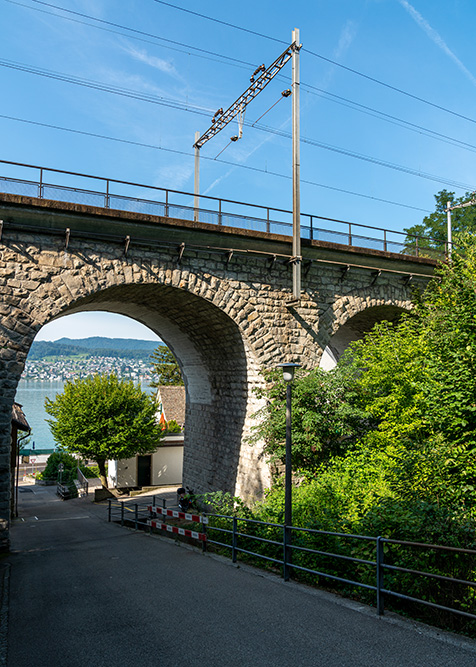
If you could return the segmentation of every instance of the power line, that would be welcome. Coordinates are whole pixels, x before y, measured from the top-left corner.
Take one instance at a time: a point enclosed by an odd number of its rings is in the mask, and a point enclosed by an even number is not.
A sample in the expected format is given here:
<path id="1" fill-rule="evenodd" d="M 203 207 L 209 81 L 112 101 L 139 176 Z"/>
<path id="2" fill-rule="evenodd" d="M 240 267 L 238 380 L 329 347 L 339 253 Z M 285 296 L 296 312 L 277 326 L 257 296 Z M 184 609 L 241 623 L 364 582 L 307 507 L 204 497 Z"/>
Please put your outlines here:
<path id="1" fill-rule="evenodd" d="M 476 146 L 430 129 L 391 115 L 373 108 L 316 87 L 309 84 L 302 83 L 302 87 L 310 89 L 307 93 L 323 98 L 346 107 L 372 116 L 412 131 L 423 134 L 429 137 L 473 152 L 476 151 Z"/>
<path id="2" fill-rule="evenodd" d="M 357 159 L 405 173 L 467 191 L 475 189 L 472 186 L 424 172 L 408 167 L 363 154 L 340 147 L 328 144 L 309 138 L 301 137 L 301 142 L 316 147 Z M 272 133 L 287 139 L 291 138 L 291 133 L 261 125 L 254 125 L 255 128 Z"/>
<path id="3" fill-rule="evenodd" d="M 208 108 L 190 104 L 176 99 L 145 93 L 103 83 L 54 71 L 36 67 L 26 64 L 8 60 L 0 59 L 0 66 L 32 74 L 81 86 L 130 98 L 148 102 L 180 110 L 193 112 L 208 117 L 212 110 Z"/>
<path id="4" fill-rule="evenodd" d="M 184 8 L 162 0 L 152 0 L 155 2 L 201 18 L 212 21 L 225 26 L 229 27 L 269 40 L 285 45 L 288 43 L 288 42 L 266 35 L 262 33 L 233 24 L 195 11 Z"/>
<path id="5" fill-rule="evenodd" d="M 210 111 L 181 101 L 129 90 L 49 70 L 38 68 L 28 65 L 0 59 L 0 66 L 3 66 L 53 79 L 62 81 L 130 98 L 148 102 L 208 117 Z M 372 163 L 381 166 L 460 189 L 467 190 L 473 190 L 472 186 L 423 172 L 407 167 L 362 154 L 340 147 L 334 146 L 312 139 L 301 137 L 302 143 Z M 254 128 L 285 138 L 290 138 L 291 134 L 271 127 L 255 124 Z M 250 127 L 251 122 L 245 122 L 246 126 Z"/>
<path id="6" fill-rule="evenodd" d="M 33 2 L 67 13 L 128 31 L 134 34 L 126 34 L 113 29 L 104 27 L 104 25 L 96 25 L 68 16 L 61 16 L 60 14 L 24 4 L 15 0 L 5 0 L 6 2 L 35 11 L 107 32 L 124 36 L 146 43 L 157 45 L 153 40 L 157 40 L 166 43 L 168 49 L 218 62 L 227 61 L 227 64 L 245 69 L 252 68 L 256 65 L 232 57 L 169 39 L 150 33 L 109 21 L 83 13 L 75 11 L 56 5 L 38 0 L 30 0 Z M 199 52 L 191 54 L 184 49 L 189 49 Z M 153 39 L 146 39 L 143 37 L 149 37 Z M 177 45 L 183 47 L 183 49 L 178 48 Z"/>
<path id="7" fill-rule="evenodd" d="M 125 26 L 80 12 L 75 11 L 39 0 L 30 0 L 33 2 L 56 9 L 63 12 L 71 14 L 128 31 L 133 34 L 126 35 L 121 32 L 55 13 L 29 6 L 15 0 L 5 0 L 10 3 L 94 28 L 115 34 L 126 36 L 139 41 L 156 45 L 155 41 L 136 36 L 141 35 L 150 37 L 154 40 L 165 42 L 168 49 L 218 62 L 229 61 L 225 64 L 245 69 L 256 66 L 252 63 L 204 49 Z M 345 102 L 358 108 L 363 112 L 373 113 L 389 122 L 421 132 L 425 133 L 430 137 L 471 151 L 476 150 L 475 146 L 432 130 L 392 116 L 383 112 L 328 92 L 303 82 L 302 87 L 317 91 L 322 95 L 336 99 L 331 101 L 341 100 L 341 105 L 346 106 Z M 197 15 L 210 20 L 220 22 L 216 19 L 167 3 L 162 3 L 185 12 Z M 194 54 L 176 47 L 176 45 L 199 52 Z M 331 64 L 349 69 L 333 60 L 327 59 Z M 248 30 L 232 24 L 225 23 L 231 27 L 241 30 Z M 324 56 L 302 49 L 317 57 L 325 59 Z M 461 117 L 476 124 L 476 120 L 461 115 Z M 442 107 L 436 107 L 451 113 L 456 113 Z M 388 85 L 373 78 L 372 80 L 383 85 Z M 433 104 L 421 98 L 415 98 L 429 104 Z M 265 38 L 261 33 L 255 33 Z M 356 71 L 355 73 L 367 76 Z M 406 94 L 406 92 L 395 89 Z"/>
<path id="8" fill-rule="evenodd" d="M 302 51 L 331 64 L 389 89 L 450 114 L 476 124 L 476 120 L 425 99 L 359 71 L 344 65 L 327 57 L 305 48 Z M 201 18 L 245 32 L 269 40 L 283 44 L 287 44 L 285 41 L 227 22 L 218 19 L 213 17 L 190 10 L 184 8 L 162 0 L 152 0 L 155 2 Z"/>
<path id="9" fill-rule="evenodd" d="M 304 48 L 303 51 L 313 56 L 359 76 L 373 82 L 406 96 L 450 114 L 452 115 L 476 124 L 476 119 L 474 119 L 422 98 L 409 92 L 375 78 L 337 62 L 331 59 Z"/>
<path id="10" fill-rule="evenodd" d="M 172 149 L 135 141 L 123 139 L 86 131 L 21 118 L 0 114 L 0 118 L 47 128 L 110 141 L 172 153 L 188 157 L 194 157 L 194 153 Z M 307 180 L 301 180 L 305 184 L 376 201 L 426 213 L 432 213 L 429 210 L 414 206 L 352 191 Z M 210 157 L 202 156 L 202 159 L 256 172 L 291 180 L 291 176 L 268 170 Z"/>

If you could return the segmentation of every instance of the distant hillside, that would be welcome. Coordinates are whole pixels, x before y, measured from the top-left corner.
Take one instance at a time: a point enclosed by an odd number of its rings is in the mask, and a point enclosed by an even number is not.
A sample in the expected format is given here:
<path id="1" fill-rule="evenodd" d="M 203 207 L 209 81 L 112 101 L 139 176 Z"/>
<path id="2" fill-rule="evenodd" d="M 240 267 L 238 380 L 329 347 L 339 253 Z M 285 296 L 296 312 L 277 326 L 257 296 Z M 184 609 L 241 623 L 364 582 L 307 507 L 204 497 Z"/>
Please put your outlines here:
<path id="1" fill-rule="evenodd" d="M 33 342 L 28 357 L 29 360 L 39 360 L 46 357 L 59 356 L 79 356 L 77 355 L 119 357 L 133 359 L 147 358 L 160 345 L 164 343 L 151 341 L 134 339 L 120 339 L 101 337 L 90 337 L 83 339 L 78 339 L 62 338 L 56 341 L 43 341 Z"/>

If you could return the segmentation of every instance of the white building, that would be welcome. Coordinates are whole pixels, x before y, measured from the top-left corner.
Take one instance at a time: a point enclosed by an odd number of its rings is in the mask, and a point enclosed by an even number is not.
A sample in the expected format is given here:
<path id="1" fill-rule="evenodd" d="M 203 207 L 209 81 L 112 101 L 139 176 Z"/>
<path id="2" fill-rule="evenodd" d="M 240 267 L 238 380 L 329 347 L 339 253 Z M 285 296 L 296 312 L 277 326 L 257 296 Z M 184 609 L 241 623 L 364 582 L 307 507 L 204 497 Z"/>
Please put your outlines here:
<path id="1" fill-rule="evenodd" d="M 160 423 L 166 424 L 173 420 L 177 422 L 181 430 L 179 433 L 166 433 L 160 445 L 153 454 L 139 455 L 129 459 L 108 461 L 108 487 L 123 488 L 181 485 L 182 481 L 184 429 L 185 417 L 185 388 L 181 386 L 162 386 L 158 388 L 157 397 L 158 409 L 157 416 Z"/>

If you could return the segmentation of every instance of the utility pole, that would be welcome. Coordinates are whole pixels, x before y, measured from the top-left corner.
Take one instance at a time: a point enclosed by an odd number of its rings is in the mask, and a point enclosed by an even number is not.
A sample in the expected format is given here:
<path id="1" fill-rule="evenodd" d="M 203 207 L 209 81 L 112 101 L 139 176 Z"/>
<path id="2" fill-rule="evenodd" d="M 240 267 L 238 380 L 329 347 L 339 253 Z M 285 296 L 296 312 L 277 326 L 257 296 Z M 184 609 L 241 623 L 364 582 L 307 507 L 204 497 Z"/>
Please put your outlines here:
<path id="1" fill-rule="evenodd" d="M 299 53 L 302 46 L 299 42 L 299 29 L 295 28 L 292 32 L 292 44 L 266 69 L 264 64 L 257 68 L 250 79 L 251 84 L 243 94 L 239 96 L 227 110 L 219 109 L 213 117 L 211 125 L 201 136 L 196 132 L 193 146 L 195 150 L 194 209 L 194 220 L 198 222 L 199 206 L 199 151 L 204 144 L 228 125 L 235 117 L 239 115 L 240 129 L 238 136 L 233 136 L 230 141 L 235 141 L 241 138 L 241 130 L 245 111 L 248 104 L 257 96 L 292 58 L 292 148 L 293 180 L 293 238 L 291 263 L 293 272 L 293 296 L 288 305 L 297 303 L 300 299 L 301 287 L 301 269 L 300 206 L 300 110 L 299 96 L 300 88 Z M 283 91 L 283 97 L 287 97 L 290 91 Z"/>
<path id="2" fill-rule="evenodd" d="M 470 201 L 459 204 L 452 206 L 450 201 L 447 201 L 447 206 L 446 210 L 447 216 L 447 252 L 448 260 L 451 261 L 452 253 L 452 232 L 451 211 L 457 209 L 463 208 L 471 206 L 476 205 L 475 193 L 474 192 L 472 198 Z"/>
<path id="3" fill-rule="evenodd" d="M 194 221 L 198 223 L 199 211 L 199 153 L 200 147 L 196 144 L 201 134 L 197 131 L 195 134 L 195 145 L 194 143 L 195 151 L 195 161 L 194 184 Z"/>
<path id="4" fill-rule="evenodd" d="M 299 41 L 299 29 L 294 29 L 292 35 L 292 43 L 291 47 L 292 51 L 292 143 L 293 165 L 293 244 L 292 248 L 293 292 L 293 302 L 299 301 L 301 292 L 301 265 L 302 261 L 301 250 L 300 217 L 300 96 L 300 80 L 299 57 L 300 44 Z"/>

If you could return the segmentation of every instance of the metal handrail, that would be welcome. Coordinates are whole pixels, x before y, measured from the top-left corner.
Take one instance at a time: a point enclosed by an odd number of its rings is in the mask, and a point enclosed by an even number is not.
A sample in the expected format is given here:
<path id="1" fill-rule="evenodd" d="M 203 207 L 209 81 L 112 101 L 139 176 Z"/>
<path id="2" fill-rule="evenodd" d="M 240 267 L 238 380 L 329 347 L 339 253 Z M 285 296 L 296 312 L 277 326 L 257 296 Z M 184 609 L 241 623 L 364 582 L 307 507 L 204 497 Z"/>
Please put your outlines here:
<path id="1" fill-rule="evenodd" d="M 27 180 L 10 176 L 0 177 L 1 182 L 35 187 L 36 198 L 54 200 L 55 196 L 48 196 L 48 189 L 64 192 L 69 192 L 74 203 L 88 203 L 84 200 L 91 196 L 100 198 L 99 208 L 124 210 L 119 204 L 122 202 L 130 204 L 125 210 L 138 210 L 147 206 L 159 207 L 161 217 L 194 219 L 197 211 L 193 205 L 194 194 L 188 192 L 128 181 L 4 160 L 0 160 L 0 164 L 13 168 L 38 171 L 38 178 L 34 180 Z M 301 213 L 301 228 L 303 238 L 330 242 L 353 247 L 371 248 L 387 252 L 392 250 L 398 253 L 420 256 L 422 252 L 443 256 L 446 250 L 444 243 L 434 238 L 412 235 L 379 227 L 306 213 Z M 259 227 L 258 231 L 290 234 L 292 229 L 292 211 L 285 209 L 205 195 L 201 195 L 200 200 L 208 203 L 208 208 L 198 208 L 200 222 L 210 222 L 219 226 L 225 224 L 238 228 Z M 103 190 L 93 190 L 62 183 L 47 183 L 44 175 L 49 173 L 69 178 L 82 179 L 103 183 Z M 141 189 L 153 193 L 161 193 L 163 201 L 128 195 L 113 190 L 127 188 Z M 188 203 L 175 203 L 171 200 L 175 198 L 187 198 Z M 326 228 L 315 225 L 316 219 L 328 223 Z M 260 211 L 259 216 L 251 215 L 245 211 Z M 366 235 L 365 230 L 371 230 L 376 236 Z M 422 240 L 428 243 L 431 247 L 422 247 Z M 232 211 L 232 207 L 239 207 L 239 212 Z M 78 197 L 72 197 L 73 193 L 83 200 L 77 201 Z M 225 212 L 223 204 L 231 210 Z M 282 216 L 288 220 L 280 220 Z M 343 226 L 341 229 L 334 226 Z"/>
<path id="2" fill-rule="evenodd" d="M 393 565 L 384 558 L 384 545 L 392 545 L 439 551 L 476 557 L 476 550 L 393 539 L 292 526 L 221 514 L 207 513 L 208 523 L 206 528 L 208 544 L 230 550 L 231 558 L 235 563 L 239 554 L 244 555 L 279 566 L 285 576 L 286 571 L 299 571 L 355 587 L 374 592 L 376 596 L 377 614 L 384 614 L 384 596 L 390 596 L 456 614 L 462 617 L 476 620 L 476 614 L 443 604 L 415 597 L 391 588 L 385 581 L 385 572 L 401 573 L 424 577 L 445 583 L 476 588 L 476 582 L 413 568 L 400 565 Z M 349 555 L 296 544 L 286 538 L 288 531 L 292 534 L 313 537 L 320 536 L 325 538 L 348 539 L 374 546 L 375 560 L 370 560 Z M 307 563 L 294 562 L 293 554 L 289 558 L 287 553 L 294 554 L 302 553 L 306 555 L 331 559 L 333 563 L 355 563 L 374 570 L 373 580 L 356 581 L 345 576 L 345 570 L 335 572 L 318 567 L 306 567 Z M 141 527 L 152 529 L 146 524 L 150 514 L 145 504 L 118 502 L 109 500 L 109 522 L 115 517 L 122 525 L 133 522 L 136 529 Z M 253 528 L 273 528 L 272 538 L 244 532 L 238 528 L 240 524 L 246 524 Z M 260 553 L 239 541 L 249 539 L 252 543 L 271 545 L 271 553 Z M 230 523 L 230 529 L 221 525 L 214 526 L 212 520 L 223 520 Z M 225 542 L 213 538 L 214 532 L 227 537 Z M 282 556 L 274 556 L 274 549 L 278 549 Z M 278 540 L 275 531 L 281 535 Z"/>
<path id="3" fill-rule="evenodd" d="M 78 466 L 77 471 L 78 491 L 80 487 L 86 496 L 87 496 L 89 491 L 89 482 L 79 467 Z"/>

